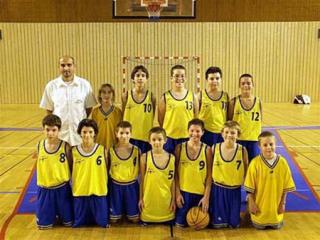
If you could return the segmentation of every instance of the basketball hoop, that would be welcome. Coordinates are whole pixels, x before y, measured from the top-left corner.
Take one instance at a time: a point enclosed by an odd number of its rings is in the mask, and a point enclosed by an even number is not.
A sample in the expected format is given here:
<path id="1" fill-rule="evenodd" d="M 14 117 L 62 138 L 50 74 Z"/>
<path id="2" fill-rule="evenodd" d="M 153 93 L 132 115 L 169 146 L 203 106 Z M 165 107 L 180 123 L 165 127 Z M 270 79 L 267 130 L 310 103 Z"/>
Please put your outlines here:
<path id="1" fill-rule="evenodd" d="M 153 2 L 149 3 L 146 7 L 146 11 L 147 9 L 149 19 L 154 20 L 159 20 L 160 16 L 160 15 L 162 8 L 160 4 L 160 2 Z"/>
<path id="2" fill-rule="evenodd" d="M 149 19 L 152 21 L 156 21 L 160 19 L 160 15 L 163 8 L 168 6 L 168 0 L 141 0 L 141 6 L 146 8 L 148 15 Z"/>

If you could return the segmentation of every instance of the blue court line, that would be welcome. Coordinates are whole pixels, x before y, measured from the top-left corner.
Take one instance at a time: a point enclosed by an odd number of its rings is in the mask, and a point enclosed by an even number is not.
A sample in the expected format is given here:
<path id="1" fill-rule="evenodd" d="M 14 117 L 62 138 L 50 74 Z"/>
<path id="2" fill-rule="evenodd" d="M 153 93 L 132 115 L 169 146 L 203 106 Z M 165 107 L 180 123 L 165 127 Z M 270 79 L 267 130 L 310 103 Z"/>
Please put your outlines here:
<path id="1" fill-rule="evenodd" d="M 0 128 L 0 131 L 42 131 L 42 129 L 40 128 L 13 128 L 7 127 L 9 128 Z"/>

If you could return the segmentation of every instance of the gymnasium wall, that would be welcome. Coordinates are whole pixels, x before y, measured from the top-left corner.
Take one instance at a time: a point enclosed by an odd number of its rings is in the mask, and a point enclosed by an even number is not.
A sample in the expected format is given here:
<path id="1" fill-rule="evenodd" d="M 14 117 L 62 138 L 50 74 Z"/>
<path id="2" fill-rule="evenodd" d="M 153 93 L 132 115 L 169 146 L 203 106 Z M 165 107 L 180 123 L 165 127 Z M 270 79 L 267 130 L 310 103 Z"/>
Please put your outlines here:
<path id="1" fill-rule="evenodd" d="M 311 96 L 313 101 L 320 101 L 320 39 L 317 38 L 320 22 L 257 22 L 245 23 L 241 22 L 233 23 L 169 23 L 165 22 L 155 23 L 140 23 L 128 22 L 126 23 L 0 23 L 2 38 L 0 42 L 0 103 L 39 103 L 45 84 L 51 79 L 58 75 L 58 57 L 66 53 L 75 56 L 78 75 L 85 77 L 90 80 L 96 93 L 100 83 L 108 82 L 114 85 L 118 94 L 116 101 L 119 102 L 122 85 L 122 56 L 199 56 L 201 63 L 201 78 L 203 87 L 205 70 L 208 66 L 215 65 L 220 66 L 223 70 L 223 87 L 233 96 L 238 93 L 238 78 L 240 74 L 247 72 L 253 74 L 256 87 L 256 94 L 260 96 L 264 102 L 290 102 L 294 95 L 303 93 Z M 168 85 L 168 79 L 163 79 L 156 82 L 151 80 L 152 89 L 159 95 Z"/>
<path id="2" fill-rule="evenodd" d="M 208 22 L 227 21 L 232 22 L 255 21 L 320 21 L 320 0 L 224 0 L 196 0 L 196 19 L 168 20 L 171 21 L 195 21 Z M 70 0 L 66 1 L 58 0 L 0 0 L 0 22 L 108 22 L 131 21 L 142 21 L 132 19 L 128 20 L 122 19 L 112 19 L 112 0 Z"/>

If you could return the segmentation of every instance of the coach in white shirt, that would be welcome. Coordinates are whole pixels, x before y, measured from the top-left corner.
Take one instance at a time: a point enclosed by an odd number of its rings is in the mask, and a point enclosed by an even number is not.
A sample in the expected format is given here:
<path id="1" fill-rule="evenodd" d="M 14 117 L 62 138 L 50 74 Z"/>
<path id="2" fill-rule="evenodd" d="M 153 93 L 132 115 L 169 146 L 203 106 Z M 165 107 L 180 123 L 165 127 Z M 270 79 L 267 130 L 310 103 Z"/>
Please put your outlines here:
<path id="1" fill-rule="evenodd" d="M 81 139 L 77 132 L 77 128 L 80 121 L 90 115 L 93 106 L 97 104 L 96 100 L 92 91 L 92 87 L 88 81 L 75 75 L 75 65 L 74 58 L 70 56 L 64 56 L 59 59 L 59 68 L 61 75 L 47 84 L 41 100 L 40 107 L 47 110 L 48 115 L 52 113 L 58 115 L 62 121 L 62 125 L 59 138 L 67 142 L 72 146 L 78 145 L 81 143 Z"/>

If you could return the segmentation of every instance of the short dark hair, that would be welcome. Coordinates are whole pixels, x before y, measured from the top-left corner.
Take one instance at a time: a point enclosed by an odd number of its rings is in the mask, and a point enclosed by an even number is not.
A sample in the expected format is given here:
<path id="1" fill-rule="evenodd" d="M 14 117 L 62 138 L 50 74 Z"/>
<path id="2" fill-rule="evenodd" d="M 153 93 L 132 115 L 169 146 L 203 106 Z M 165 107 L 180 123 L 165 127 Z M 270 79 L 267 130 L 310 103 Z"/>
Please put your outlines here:
<path id="1" fill-rule="evenodd" d="M 102 100 L 100 94 L 101 96 L 102 89 L 106 87 L 109 87 L 113 95 L 112 100 L 113 102 L 115 99 L 115 91 L 112 85 L 108 83 L 104 83 L 106 84 L 102 84 L 99 89 L 98 94 L 98 100 L 100 104 Z"/>
<path id="2" fill-rule="evenodd" d="M 142 65 L 138 65 L 134 67 L 131 73 L 131 79 L 133 80 L 135 76 L 136 73 L 140 70 L 146 74 L 146 78 L 148 79 L 149 77 L 149 73 L 146 67 Z"/>
<path id="3" fill-rule="evenodd" d="M 43 129 L 45 126 L 45 125 L 53 127 L 53 126 L 57 126 L 59 130 L 61 127 L 62 123 L 60 117 L 54 114 L 50 114 L 48 115 L 47 115 L 43 118 L 42 123 Z"/>
<path id="4" fill-rule="evenodd" d="M 79 124 L 78 125 L 77 132 L 80 136 L 81 132 L 81 129 L 82 131 L 83 127 L 92 127 L 94 130 L 96 136 L 98 133 L 98 127 L 96 122 L 92 119 L 86 119 L 88 118 L 81 120 Z"/>
<path id="5" fill-rule="evenodd" d="M 204 129 L 204 123 L 201 119 L 195 118 L 191 120 L 188 122 L 188 129 L 193 125 L 200 126 L 203 131 Z"/>
<path id="6" fill-rule="evenodd" d="M 253 80 L 253 76 L 252 75 L 248 73 L 246 73 L 242 74 L 239 78 L 239 87 L 240 85 L 240 80 L 245 77 L 247 78 L 251 78 L 252 84 L 254 83 Z"/>
<path id="7" fill-rule="evenodd" d="M 241 129 L 239 123 L 233 120 L 228 120 L 230 121 L 225 122 L 222 129 L 221 128 L 221 132 L 223 132 L 225 128 L 232 128 L 237 130 L 238 134 L 239 137 L 241 133 Z"/>
<path id="8" fill-rule="evenodd" d="M 121 121 L 117 124 L 116 129 L 117 132 L 119 129 L 120 128 L 130 128 L 130 131 L 132 131 L 132 126 L 130 122 L 126 121 Z"/>
<path id="9" fill-rule="evenodd" d="M 205 73 L 205 78 L 208 79 L 208 75 L 210 74 L 219 73 L 222 78 L 222 71 L 219 67 L 213 66 L 212 66 L 208 68 Z"/>
<path id="10" fill-rule="evenodd" d="M 258 136 L 258 140 L 260 146 L 261 140 L 262 138 L 269 137 L 275 137 L 275 136 L 272 132 L 268 131 L 265 131 L 261 132 L 262 133 Z"/>
<path id="11" fill-rule="evenodd" d="M 162 134 L 165 140 L 167 138 L 165 129 L 161 127 L 157 126 L 158 127 L 154 127 L 149 130 L 149 140 L 151 136 L 151 134 L 155 133 L 158 134 Z"/>
<path id="12" fill-rule="evenodd" d="M 186 68 L 182 65 L 174 65 L 171 69 L 170 73 L 172 77 L 173 75 L 174 70 L 179 69 L 185 70 L 186 72 Z"/>

